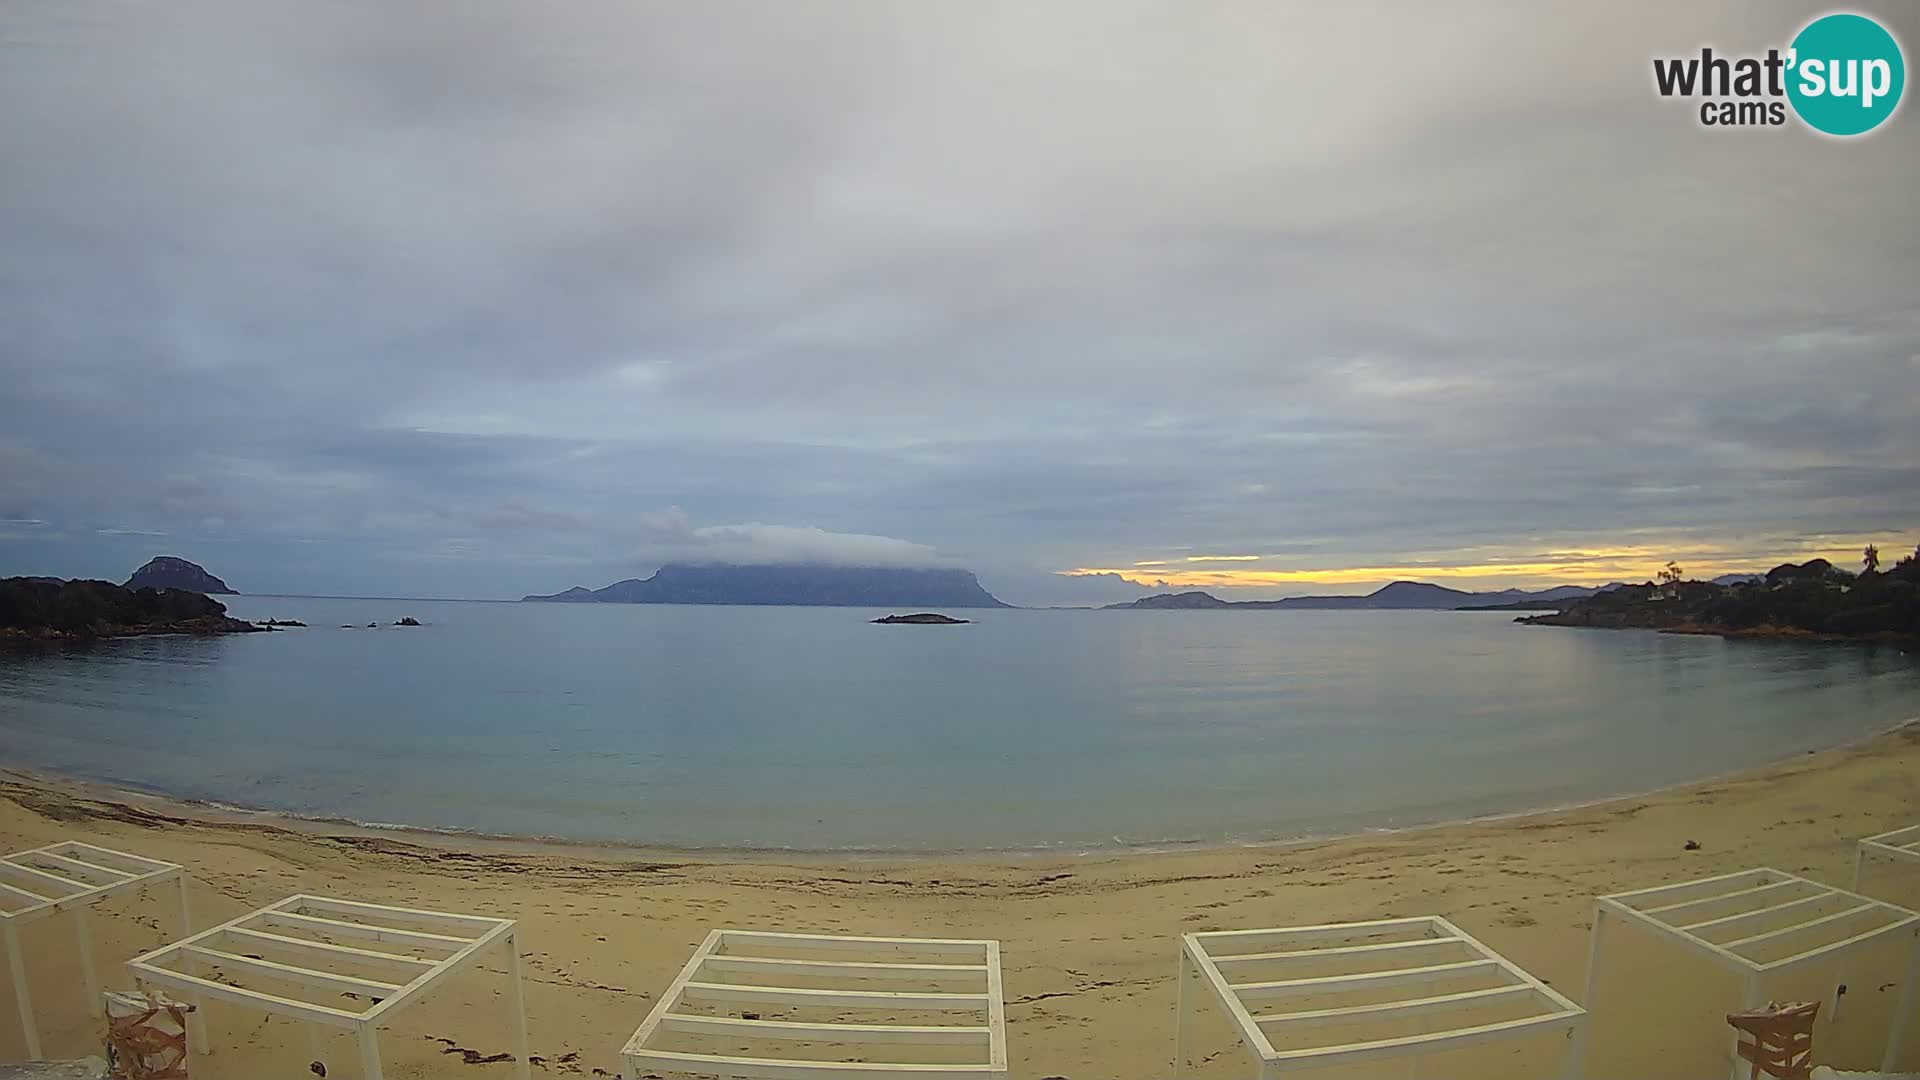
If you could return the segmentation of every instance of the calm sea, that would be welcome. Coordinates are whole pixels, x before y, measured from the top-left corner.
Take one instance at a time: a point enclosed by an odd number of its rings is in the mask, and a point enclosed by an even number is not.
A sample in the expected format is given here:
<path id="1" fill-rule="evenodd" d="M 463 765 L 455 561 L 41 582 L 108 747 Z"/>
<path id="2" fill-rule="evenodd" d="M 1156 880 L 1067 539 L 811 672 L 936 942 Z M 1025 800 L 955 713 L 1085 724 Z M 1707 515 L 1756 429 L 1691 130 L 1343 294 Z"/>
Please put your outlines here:
<path id="1" fill-rule="evenodd" d="M 236 616 L 304 619 L 311 629 L 216 639 L 151 638 L 65 655 L 0 658 L 0 761 L 230 804 L 366 822 L 677 846 L 830 849 L 1066 848 L 1238 841 L 1350 831 L 1557 805 L 1700 778 L 1851 740 L 1920 714 L 1920 660 L 1896 648 L 1800 644 L 1522 626 L 1503 614 L 1428 612 L 1173 612 L 983 611 L 967 627 L 873 626 L 867 610 L 470 603 L 229 597 Z M 419 629 L 385 626 L 405 614 L 425 622 Z"/>

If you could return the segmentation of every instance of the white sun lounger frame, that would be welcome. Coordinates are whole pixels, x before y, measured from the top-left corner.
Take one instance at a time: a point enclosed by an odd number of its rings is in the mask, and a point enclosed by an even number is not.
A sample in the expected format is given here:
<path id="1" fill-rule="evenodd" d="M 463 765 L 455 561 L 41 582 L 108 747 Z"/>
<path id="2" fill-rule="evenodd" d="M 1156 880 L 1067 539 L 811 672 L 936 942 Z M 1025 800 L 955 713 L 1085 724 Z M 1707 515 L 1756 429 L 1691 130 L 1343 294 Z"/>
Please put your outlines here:
<path id="1" fill-rule="evenodd" d="M 502 947 L 507 968 L 516 1076 L 521 1080 L 530 1078 L 522 974 L 514 919 L 413 909 L 303 894 L 292 896 L 130 960 L 126 965 L 137 986 L 158 985 L 180 992 L 193 1001 L 215 1000 L 322 1025 L 355 1031 L 365 1080 L 382 1080 L 377 1028 L 401 1009 L 416 1002 L 449 977 L 476 963 L 487 948 Z M 230 983 L 224 978 L 251 975 L 336 993 L 360 993 L 368 1004 L 356 1011 L 282 996 Z M 246 956 L 250 951 L 273 955 L 298 954 L 315 963 L 334 961 L 393 970 L 396 983 Z M 446 953 L 436 960 L 374 948 L 381 941 L 397 942 Z M 346 946 L 316 940 L 318 935 L 357 939 L 361 944 Z M 195 1039 L 201 1054 L 212 1052 L 202 1028 Z M 220 968 L 217 978 L 196 974 L 206 968 Z M 189 968 L 184 972 L 163 966 L 168 960 Z M 304 930 L 316 937 L 295 936 Z"/>
<path id="2" fill-rule="evenodd" d="M 1488 1042 L 1563 1032 L 1570 1038 L 1563 1065 L 1570 1078 L 1577 1063 L 1577 1031 L 1585 1025 L 1586 1011 L 1440 916 L 1423 916 L 1363 922 L 1184 934 L 1179 958 L 1174 1077 L 1185 1076 L 1196 1004 L 1189 992 L 1190 981 L 1200 979 L 1230 1018 L 1265 1080 L 1289 1071 L 1395 1058 L 1413 1060 L 1434 1052 Z M 1402 1037 L 1287 1050 L 1275 1049 L 1264 1030 L 1271 1026 L 1320 1027 L 1417 1016 L 1467 1012 L 1496 1001 L 1530 1001 L 1540 1009 L 1535 1015 Z M 1220 969 L 1244 963 L 1283 964 L 1296 960 L 1360 959 L 1394 952 L 1407 953 L 1406 966 L 1279 981 L 1231 981 Z M 1295 1012 L 1259 1013 L 1257 1002 L 1290 995 L 1356 990 L 1382 986 L 1407 986 L 1409 996 L 1383 1003 Z M 1501 980 L 1496 988 L 1434 996 L 1419 989 L 1424 984 L 1483 972 Z M 1381 943 L 1316 949 L 1313 944 L 1370 938 L 1395 938 Z M 1432 958 L 1435 949 L 1461 949 L 1473 959 L 1446 961 Z"/>
<path id="3" fill-rule="evenodd" d="M 851 1080 L 903 1073 L 921 1080 L 987 1080 L 1008 1077 L 1004 1007 L 998 942 L 993 940 L 893 938 L 778 933 L 732 929 L 713 929 L 623 1048 L 622 1060 L 631 1076 L 653 1069 L 694 1075 L 763 1080 Z M 979 1062 L 947 1064 L 783 1059 L 775 1056 L 731 1056 L 661 1050 L 648 1043 L 663 1032 L 723 1034 L 741 1038 L 849 1044 L 972 1045 L 982 1051 Z M 972 1012 L 986 1016 L 984 1025 L 891 1025 L 842 1022 L 809 1023 L 698 1016 L 674 1011 L 683 1001 L 704 999 L 775 1004 L 819 1004 L 845 1008 Z M 822 989 L 781 986 L 782 975 L 866 982 L 891 979 L 965 980 L 979 988 L 965 993 L 903 993 L 872 989 Z M 942 957 L 941 963 L 852 963 L 827 959 L 776 959 L 752 954 L 755 947 L 768 951 L 903 953 Z M 704 981 L 700 975 L 743 971 L 757 975 L 752 986 Z"/>
<path id="4" fill-rule="evenodd" d="M 1912 862 L 1920 862 L 1920 825 L 1913 825 L 1862 839 L 1858 842 L 1854 871 L 1853 888 L 1856 892 L 1860 890 L 1865 862 L 1870 855 Z"/>
<path id="5" fill-rule="evenodd" d="M 1920 976 L 1920 913 L 1774 869 L 1762 868 L 1598 897 L 1592 924 L 1584 1004 L 1593 1012 L 1605 929 L 1614 917 L 1676 943 L 1741 975 L 1745 984 L 1740 1010 L 1764 1006 L 1767 978 L 1821 960 L 1841 961 L 1859 950 L 1882 948 L 1902 936 L 1908 939 L 1908 962 L 1880 1071 L 1890 1073 L 1914 1004 L 1915 982 Z M 1804 943 L 1805 947 L 1775 960 L 1761 961 L 1743 953 L 1781 941 Z M 1729 1039 L 1732 1076 L 1743 1077 L 1748 1067 L 1733 1051 L 1738 1034 Z M 1850 921 L 1874 916 L 1884 921 L 1879 925 L 1849 933 Z M 1805 918 L 1787 925 L 1770 926 L 1770 919 L 1803 910 Z M 1738 934 L 1749 925 L 1761 932 L 1715 941 L 1701 932 Z M 1847 905 L 1838 913 L 1820 914 L 1817 910 L 1828 901 Z M 1838 1014 L 1838 981 L 1826 1015 L 1830 1021 Z"/>
<path id="6" fill-rule="evenodd" d="M 191 933 L 186 879 L 182 866 L 77 841 L 66 841 L 0 857 L 0 927 L 27 1053 L 32 1060 L 42 1056 L 19 939 L 19 927 L 64 911 L 73 912 L 83 985 L 91 1014 L 98 1017 L 103 1011 L 99 980 L 93 960 L 89 908 L 100 901 L 170 881 L 178 882 L 181 935 Z"/>

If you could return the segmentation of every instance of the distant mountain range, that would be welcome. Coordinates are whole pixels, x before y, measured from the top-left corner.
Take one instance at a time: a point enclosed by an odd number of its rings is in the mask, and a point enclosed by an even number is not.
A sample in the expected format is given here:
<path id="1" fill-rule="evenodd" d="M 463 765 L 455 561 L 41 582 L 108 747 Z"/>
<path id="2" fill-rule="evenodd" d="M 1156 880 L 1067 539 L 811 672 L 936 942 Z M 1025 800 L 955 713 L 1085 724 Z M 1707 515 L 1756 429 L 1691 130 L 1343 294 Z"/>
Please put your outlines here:
<path id="1" fill-rule="evenodd" d="M 947 608 L 999 608 L 1010 607 L 985 590 L 971 571 L 956 569 L 867 567 L 785 564 L 757 565 L 708 565 L 668 564 L 646 579 L 627 579 L 594 591 L 578 586 L 557 594 L 525 596 L 523 601 L 608 603 Z"/>
<path id="2" fill-rule="evenodd" d="M 1479 605 L 1498 605 L 1528 602 L 1549 602 L 1588 597 L 1618 584 L 1597 587 L 1563 586 L 1534 591 L 1511 589 L 1487 592 L 1469 592 L 1423 582 L 1395 581 L 1367 595 L 1302 596 L 1271 600 L 1225 601 L 1201 591 L 1155 595 L 1124 603 L 1108 605 L 1103 610 L 1134 609 L 1156 610 L 1267 609 L 1398 610 L 1448 610 Z"/>
<path id="3" fill-rule="evenodd" d="M 986 590 L 971 571 L 956 569 L 835 566 L 812 564 L 666 564 L 648 579 L 626 579 L 596 590 L 577 586 L 556 594 L 524 596 L 522 601 L 733 605 L 964 608 L 1011 608 Z M 1539 590 L 1464 591 L 1424 582 L 1401 580 L 1364 595 L 1299 596 L 1273 600 L 1226 601 L 1202 591 L 1158 594 L 1104 606 L 1106 610 L 1317 609 L 1422 609 L 1553 610 L 1568 601 L 1623 587 L 1620 581 L 1597 587 L 1562 586 Z M 125 588 L 179 589 L 209 595 L 238 595 L 237 591 L 199 565 L 178 556 L 156 556 L 137 569 L 125 583 Z M 1735 573 L 1712 578 L 1712 584 L 1726 586 L 1765 579 L 1759 574 Z M 60 584 L 63 578 L 42 577 L 12 580 Z"/>

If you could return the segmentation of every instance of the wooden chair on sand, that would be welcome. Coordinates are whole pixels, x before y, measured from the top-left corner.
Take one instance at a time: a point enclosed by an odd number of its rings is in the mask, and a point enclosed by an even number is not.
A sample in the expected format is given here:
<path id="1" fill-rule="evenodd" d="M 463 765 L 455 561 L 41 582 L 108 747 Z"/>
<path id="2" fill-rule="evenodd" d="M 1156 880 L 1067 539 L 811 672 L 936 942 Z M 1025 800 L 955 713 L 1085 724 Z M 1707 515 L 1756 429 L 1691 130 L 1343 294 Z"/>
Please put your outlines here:
<path id="1" fill-rule="evenodd" d="M 1880 1072 L 1891 1073 L 1917 998 L 1915 984 L 1920 982 L 1920 913 L 1795 875 L 1765 867 L 1598 897 L 1592 925 L 1584 1007 L 1597 1012 L 1602 1008 L 1596 991 L 1603 983 L 1600 973 L 1608 951 L 1603 942 L 1607 933 L 1629 926 L 1728 968 L 1746 984 L 1739 1003 L 1743 1010 L 1756 1010 L 1770 999 L 1767 986 L 1818 964 L 1831 971 L 1865 956 L 1905 948 L 1908 962 L 1885 1043 Z M 1729 1050 L 1730 1074 L 1736 1080 L 1744 1074 L 1737 1051 Z M 1836 1001 L 1844 976 L 1832 981 Z"/>
<path id="2" fill-rule="evenodd" d="M 1808 1080 L 1811 1072 L 1811 1049 L 1813 1032 L 1819 1002 L 1771 1004 L 1759 1009 L 1727 1015 L 1727 1022 L 1739 1033 L 1736 1051 L 1739 1057 L 1751 1063 L 1749 1080 L 1758 1080 L 1764 1074 L 1782 1080 Z"/>

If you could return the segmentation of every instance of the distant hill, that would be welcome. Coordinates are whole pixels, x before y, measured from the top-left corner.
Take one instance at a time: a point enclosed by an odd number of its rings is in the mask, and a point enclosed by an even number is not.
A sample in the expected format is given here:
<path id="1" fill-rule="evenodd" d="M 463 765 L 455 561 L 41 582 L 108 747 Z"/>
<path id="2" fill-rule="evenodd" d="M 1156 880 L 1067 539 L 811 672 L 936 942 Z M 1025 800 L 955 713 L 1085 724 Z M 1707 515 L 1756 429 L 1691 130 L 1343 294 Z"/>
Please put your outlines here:
<path id="1" fill-rule="evenodd" d="M 42 579 L 0 578 L 0 644 L 80 642 L 103 638 L 160 634 L 213 634 L 253 632 L 262 629 L 226 615 L 224 605 L 198 592 L 178 589 L 135 589 L 96 580 L 49 582 Z"/>
<path id="2" fill-rule="evenodd" d="M 1150 610 L 1184 610 L 1217 609 L 1239 606 L 1231 602 L 1221 600 L 1203 591 L 1190 591 L 1181 593 L 1152 595 L 1127 602 L 1106 605 L 1103 610 L 1135 609 Z"/>
<path id="3" fill-rule="evenodd" d="M 956 569 L 833 566 L 786 564 L 752 565 L 711 565 L 667 564 L 647 579 L 627 579 L 594 591 L 578 586 L 557 594 L 525 596 L 524 601 L 677 604 L 947 608 L 998 608 L 1009 607 L 986 591 L 971 571 Z"/>
<path id="4" fill-rule="evenodd" d="M 1569 605 L 1571 599 L 1530 599 L 1503 603 L 1479 604 L 1465 604 L 1454 610 L 1484 612 L 1495 611 L 1558 611 Z"/>
<path id="5" fill-rule="evenodd" d="M 1474 603 L 1461 606 L 1458 610 L 1467 611 L 1557 611 L 1567 607 L 1573 602 L 1613 590 L 1633 587 L 1621 582 L 1613 582 L 1596 588 L 1574 587 L 1560 587 L 1544 590 L 1531 594 L 1522 593 L 1523 599 L 1497 603 Z"/>
<path id="6" fill-rule="evenodd" d="M 180 589 L 210 595 L 237 595 L 236 591 L 198 565 L 185 559 L 173 556 L 159 556 L 152 559 L 134 572 L 125 584 L 129 588 Z"/>
<path id="7" fill-rule="evenodd" d="M 1469 592 L 1423 582 L 1395 581 L 1367 595 L 1302 596 L 1271 600 L 1227 601 L 1199 591 L 1171 594 L 1159 594 L 1128 602 L 1109 605 L 1104 609 L 1185 610 L 1237 609 L 1242 610 L 1291 609 L 1356 610 L 1444 610 L 1481 605 L 1497 605 L 1527 601 L 1557 601 L 1592 595 L 1596 589 L 1578 586 L 1562 586 L 1535 591 L 1512 589 L 1489 592 Z"/>

